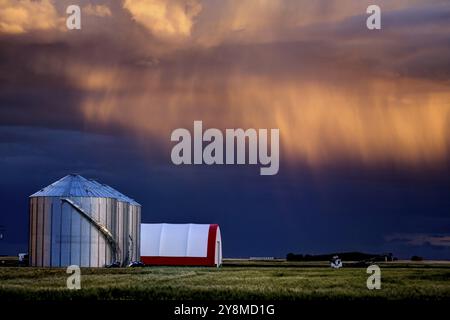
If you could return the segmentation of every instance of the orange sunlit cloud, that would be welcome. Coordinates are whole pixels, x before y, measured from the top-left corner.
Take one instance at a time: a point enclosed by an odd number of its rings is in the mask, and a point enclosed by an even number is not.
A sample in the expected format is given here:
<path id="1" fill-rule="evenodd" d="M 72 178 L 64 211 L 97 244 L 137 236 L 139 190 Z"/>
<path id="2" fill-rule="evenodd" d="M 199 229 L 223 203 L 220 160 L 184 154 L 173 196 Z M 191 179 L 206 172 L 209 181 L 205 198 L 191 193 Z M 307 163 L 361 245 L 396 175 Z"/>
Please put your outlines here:
<path id="1" fill-rule="evenodd" d="M 207 127 L 234 128 L 280 128 L 283 160 L 295 163 L 300 162 L 317 167 L 340 161 L 353 161 L 367 165 L 391 162 L 406 166 L 433 166 L 448 161 L 450 154 L 450 79 L 448 38 L 450 29 L 449 19 L 444 19 L 450 11 L 447 1 L 380 1 L 383 12 L 383 30 L 372 33 L 365 28 L 367 1 L 319 1 L 277 0 L 271 1 L 125 0 L 120 2 L 104 1 L 99 7 L 89 0 L 81 3 L 88 15 L 94 16 L 81 34 L 61 32 L 57 28 L 42 27 L 41 33 L 34 35 L 36 43 L 47 32 L 53 34 L 54 43 L 69 44 L 60 51 L 54 50 L 29 58 L 33 73 L 46 77 L 58 75 L 77 93 L 76 112 L 86 123 L 119 126 L 143 139 L 156 139 L 160 145 L 170 146 L 170 132 L 179 127 L 191 127 L 194 120 L 202 120 Z M 36 3 L 23 0 L 19 5 L 7 0 L 0 0 L 0 5 L 9 10 L 0 12 L 0 34 L 25 33 L 31 28 L 15 15 Z M 42 14 L 59 13 L 59 18 L 64 16 L 64 3 L 44 0 Z"/>
<path id="2" fill-rule="evenodd" d="M 82 111 L 88 120 L 94 122 L 117 123 L 142 135 L 156 136 L 163 141 L 175 127 L 192 127 L 192 120 L 201 119 L 210 127 L 279 128 L 285 155 L 292 161 L 301 160 L 312 166 L 320 165 L 339 159 L 350 159 L 373 165 L 387 160 L 410 165 L 430 164 L 447 160 L 450 134 L 450 94 L 445 86 L 424 81 L 410 80 L 377 80 L 370 83 L 364 88 L 305 83 L 292 80 L 282 80 L 276 81 L 248 76 L 232 75 L 221 88 L 216 79 L 203 76 L 176 80 L 170 91 L 164 88 L 158 75 L 148 77 L 141 88 L 131 95 L 107 93 L 101 98 L 87 98 L 82 104 Z M 96 88 L 100 75 L 89 76 L 85 84 L 90 83 Z M 111 77 L 108 72 L 103 75 L 106 82 Z"/>

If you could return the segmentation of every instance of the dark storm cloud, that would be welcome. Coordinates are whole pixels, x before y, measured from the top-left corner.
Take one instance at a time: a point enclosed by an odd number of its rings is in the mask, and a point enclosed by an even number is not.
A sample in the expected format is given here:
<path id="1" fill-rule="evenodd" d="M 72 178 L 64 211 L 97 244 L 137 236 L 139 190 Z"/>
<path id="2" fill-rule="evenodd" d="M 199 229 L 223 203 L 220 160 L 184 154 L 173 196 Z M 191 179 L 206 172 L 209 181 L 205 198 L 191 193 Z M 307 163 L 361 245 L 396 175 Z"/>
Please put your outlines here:
<path id="1" fill-rule="evenodd" d="M 366 40 L 362 49 L 363 56 L 370 57 L 367 61 L 371 63 L 383 73 L 388 73 L 400 76 L 433 80 L 438 81 L 450 81 L 450 23 L 450 7 L 447 3 L 439 5 L 414 7 L 392 12 L 383 13 L 383 27 L 380 36 L 371 41 L 370 31 L 356 26 L 363 24 L 366 16 L 352 17 L 345 21 L 336 29 L 337 41 L 345 41 L 345 39 L 355 39 Z"/>
<path id="2" fill-rule="evenodd" d="M 43 25 L 38 28 L 24 24 L 21 32 L 13 25 L 26 22 L 7 20 L 11 25 L 0 37 L 0 83 L 0 123 L 6 125 L 30 125 L 114 133 L 123 132 L 139 136 L 139 141 L 152 140 L 161 145 L 167 144 L 167 137 L 173 128 L 188 125 L 196 118 L 203 118 L 212 126 L 276 126 L 281 128 L 289 159 L 306 162 L 313 166 L 325 159 L 348 160 L 364 163 L 390 161 L 411 164 L 427 162 L 444 163 L 448 160 L 448 100 L 449 52 L 449 6 L 440 0 L 424 6 L 424 1 L 383 3 L 383 29 L 374 33 L 365 29 L 365 3 L 348 1 L 336 2 L 276 1 L 254 5 L 247 1 L 203 3 L 189 0 L 190 11 L 179 11 L 181 1 L 131 1 L 104 1 L 94 5 L 87 0 L 80 3 L 84 11 L 82 31 L 69 32 L 56 25 Z M 63 18 L 65 2 L 44 1 L 49 15 L 54 11 Z M 173 9 L 174 15 L 164 15 L 154 8 Z M 35 5 L 24 1 L 23 5 L 27 8 Z"/>
<path id="3" fill-rule="evenodd" d="M 390 242 L 398 242 L 407 244 L 415 246 L 428 245 L 432 245 L 437 247 L 442 246 L 446 247 L 450 245 L 450 235 L 422 234 L 396 234 L 394 235 L 390 235 L 386 237 L 386 240 Z"/>
<path id="4" fill-rule="evenodd" d="M 25 44 L 14 41 L 3 41 L 0 47 L 0 69 L 2 70 L 0 78 L 0 124 L 5 125 L 20 125 L 61 126 L 77 126 L 77 120 L 81 121 L 76 111 L 80 93 L 71 86 L 69 79 L 57 71 L 62 69 L 67 58 L 65 54 L 69 51 L 68 46 L 63 43 L 41 44 Z M 53 62 L 51 65 L 47 62 L 53 57 Z M 39 68 L 35 67 L 37 63 L 41 63 Z"/>

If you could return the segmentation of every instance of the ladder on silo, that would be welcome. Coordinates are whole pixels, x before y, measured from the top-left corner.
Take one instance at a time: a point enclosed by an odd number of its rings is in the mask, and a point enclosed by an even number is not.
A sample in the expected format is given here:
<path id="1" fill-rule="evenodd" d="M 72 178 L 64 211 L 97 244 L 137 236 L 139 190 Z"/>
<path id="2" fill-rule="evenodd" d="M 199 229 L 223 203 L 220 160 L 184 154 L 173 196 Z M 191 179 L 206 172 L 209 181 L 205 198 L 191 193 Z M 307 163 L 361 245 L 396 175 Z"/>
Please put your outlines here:
<path id="1" fill-rule="evenodd" d="M 103 225 L 86 212 L 77 204 L 71 200 L 67 198 L 61 198 L 61 201 L 68 203 L 71 206 L 84 217 L 102 233 L 105 237 L 111 248 L 113 255 L 117 259 L 113 262 L 120 262 L 120 250 L 117 242 L 114 238 L 112 234 L 108 229 L 107 227 Z"/>

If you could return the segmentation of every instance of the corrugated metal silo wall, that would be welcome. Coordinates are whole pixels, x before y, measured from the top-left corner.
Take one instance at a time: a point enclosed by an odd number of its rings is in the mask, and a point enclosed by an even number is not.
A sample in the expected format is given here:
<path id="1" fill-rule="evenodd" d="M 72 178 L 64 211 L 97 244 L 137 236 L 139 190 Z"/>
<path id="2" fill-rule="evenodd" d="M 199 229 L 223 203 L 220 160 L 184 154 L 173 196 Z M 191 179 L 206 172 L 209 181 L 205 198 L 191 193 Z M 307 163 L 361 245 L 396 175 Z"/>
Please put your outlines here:
<path id="1" fill-rule="evenodd" d="M 137 249 L 137 261 L 140 261 L 141 251 L 141 246 L 140 248 L 141 240 L 141 235 L 142 211 L 141 212 L 142 208 L 139 204 L 139 206 L 137 206 L 137 210 L 138 222 L 136 227 L 137 229 L 137 235 L 138 235 L 136 243 Z"/>
<path id="2" fill-rule="evenodd" d="M 129 204 L 121 201 L 117 201 L 117 208 L 118 222 L 117 227 L 114 233 L 114 236 L 117 241 L 119 245 L 120 250 L 119 255 L 120 253 L 120 259 L 123 264 L 127 264 L 128 263 L 127 259 L 128 245 L 127 246 L 128 240 L 128 224 L 129 208 Z"/>
<path id="3" fill-rule="evenodd" d="M 131 250 L 130 248 L 131 254 L 131 261 L 140 261 L 140 235 L 141 213 L 141 208 L 139 205 L 131 204 L 130 207 L 130 216 L 129 233 L 131 236 L 131 244 L 130 242 Z"/>
<path id="4" fill-rule="evenodd" d="M 103 235 L 86 219 L 69 204 L 61 201 L 61 197 L 31 197 L 30 202 L 30 266 L 48 266 L 57 267 L 75 264 L 84 267 L 101 267 L 111 263 L 116 259 L 112 255 L 111 249 Z M 95 219 L 110 230 L 115 230 L 117 225 L 123 225 L 123 221 L 118 214 L 117 201 L 111 198 L 79 197 L 71 197 L 72 200 Z"/>
<path id="5" fill-rule="evenodd" d="M 141 221 L 140 212 L 140 206 L 138 205 L 131 204 L 127 202 L 118 201 L 118 210 L 119 220 L 124 222 L 115 229 L 120 248 L 123 250 L 120 252 L 123 264 L 127 264 L 133 261 L 140 261 L 140 225 Z"/>

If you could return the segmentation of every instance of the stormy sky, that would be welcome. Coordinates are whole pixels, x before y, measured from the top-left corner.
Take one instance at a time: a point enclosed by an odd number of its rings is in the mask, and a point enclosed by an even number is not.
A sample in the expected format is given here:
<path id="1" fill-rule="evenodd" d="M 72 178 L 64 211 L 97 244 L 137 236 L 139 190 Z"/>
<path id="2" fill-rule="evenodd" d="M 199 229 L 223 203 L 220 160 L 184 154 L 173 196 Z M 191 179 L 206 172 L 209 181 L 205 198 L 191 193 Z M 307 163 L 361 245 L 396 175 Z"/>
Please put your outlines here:
<path id="1" fill-rule="evenodd" d="M 374 1 L 346 0 L 141 0 L 101 1 L 0 0 L 0 211 L 0 223 L 4 228 L 4 239 L 0 240 L 0 254 L 12 254 L 27 250 L 28 214 L 28 196 L 65 175 L 73 172 L 109 184 L 143 205 L 143 222 L 219 223 L 222 229 L 225 257 L 266 256 L 283 256 L 287 253 L 325 253 L 335 251 L 393 252 L 397 257 L 408 258 L 413 254 L 435 259 L 450 259 L 450 5 L 448 0 L 375 1 L 382 9 L 382 29 L 373 31 L 366 29 L 366 7 Z M 180 126 L 192 130 L 193 120 L 202 120 L 204 127 L 225 128 L 280 128 L 280 166 L 279 175 L 263 177 L 256 166 L 174 166 L 170 159 L 170 133 Z M 82 9 L 82 30 L 66 30 L 66 7 L 78 3 Z"/>

